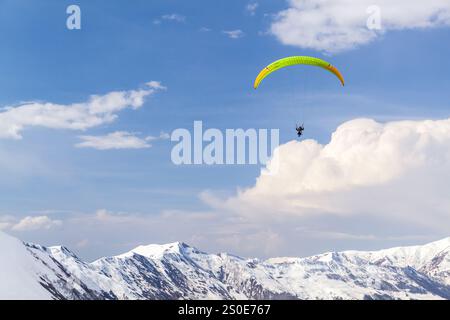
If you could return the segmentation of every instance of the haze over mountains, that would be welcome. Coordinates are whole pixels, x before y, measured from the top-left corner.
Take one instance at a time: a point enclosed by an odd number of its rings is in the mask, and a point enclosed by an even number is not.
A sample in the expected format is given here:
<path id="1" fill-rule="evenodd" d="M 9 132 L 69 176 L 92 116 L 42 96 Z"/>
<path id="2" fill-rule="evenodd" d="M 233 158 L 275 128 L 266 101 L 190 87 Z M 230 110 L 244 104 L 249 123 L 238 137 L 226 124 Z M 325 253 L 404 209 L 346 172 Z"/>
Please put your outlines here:
<path id="1" fill-rule="evenodd" d="M 450 299 L 450 238 L 420 246 L 395 248 L 371 252 L 357 251 L 331 252 L 304 258 L 274 258 L 263 261 L 256 259 L 246 259 L 228 254 L 208 254 L 181 242 L 162 245 L 141 246 L 121 255 L 102 258 L 91 263 L 84 262 L 68 249 L 64 247 L 47 247 L 26 243 L 0 232 L 0 299 Z"/>

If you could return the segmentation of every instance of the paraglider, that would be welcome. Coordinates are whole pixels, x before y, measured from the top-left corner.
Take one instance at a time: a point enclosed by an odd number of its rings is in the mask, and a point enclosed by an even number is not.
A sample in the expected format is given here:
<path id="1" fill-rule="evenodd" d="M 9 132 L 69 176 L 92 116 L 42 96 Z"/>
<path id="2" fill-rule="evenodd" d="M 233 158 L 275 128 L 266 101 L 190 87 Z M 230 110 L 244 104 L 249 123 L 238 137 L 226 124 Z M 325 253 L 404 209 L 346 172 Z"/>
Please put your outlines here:
<path id="1" fill-rule="evenodd" d="M 298 137 L 301 137 L 303 133 L 304 129 L 304 125 L 303 124 L 300 126 L 297 125 L 296 128 L 297 133 Z"/>
<path id="2" fill-rule="evenodd" d="M 324 69 L 330 72 L 336 76 L 340 81 L 343 87 L 346 84 L 342 75 L 338 69 L 329 63 L 319 58 L 304 56 L 293 56 L 278 60 L 272 63 L 267 66 L 260 72 L 255 80 L 254 85 L 254 89 L 257 89 L 264 78 L 265 79 L 268 75 L 278 70 L 289 66 L 300 65 L 309 65 L 319 67 Z"/>
<path id="3" fill-rule="evenodd" d="M 270 64 L 263 69 L 258 75 L 255 80 L 254 85 L 254 89 L 257 89 L 261 83 L 267 76 L 276 71 L 283 68 L 291 66 L 300 65 L 307 65 L 319 67 L 328 71 L 335 75 L 343 86 L 345 85 L 345 81 L 342 75 L 338 69 L 331 64 L 319 58 L 312 57 L 306 56 L 291 56 L 276 61 Z M 296 126 L 296 130 L 298 137 L 302 136 L 304 129 L 304 125 L 300 126 Z"/>

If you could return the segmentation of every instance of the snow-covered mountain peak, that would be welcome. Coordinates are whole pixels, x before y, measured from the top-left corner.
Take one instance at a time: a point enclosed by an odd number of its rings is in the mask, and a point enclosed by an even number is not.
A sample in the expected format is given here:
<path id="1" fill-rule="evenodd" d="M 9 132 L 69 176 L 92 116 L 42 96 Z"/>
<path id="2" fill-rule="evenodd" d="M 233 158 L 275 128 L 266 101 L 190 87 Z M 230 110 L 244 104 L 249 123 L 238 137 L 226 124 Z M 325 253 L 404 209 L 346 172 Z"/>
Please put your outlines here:
<path id="1" fill-rule="evenodd" d="M 444 255 L 450 260 L 450 237 L 423 245 L 402 247 L 397 247 L 376 251 L 344 251 L 343 253 L 349 256 L 356 256 L 363 257 L 373 263 L 386 265 L 393 264 L 404 267 L 408 266 L 419 269 L 430 262 L 434 258 L 437 256 Z"/>
<path id="2" fill-rule="evenodd" d="M 136 254 L 149 258 L 160 259 L 164 256 L 168 254 L 183 255 L 191 249 L 194 249 L 182 242 L 175 242 L 161 245 L 158 244 L 142 245 L 135 248 L 126 253 L 116 256 L 119 258 L 128 258 Z"/>
<path id="3" fill-rule="evenodd" d="M 210 254 L 200 251 L 181 242 L 159 245 L 140 246 L 120 256 L 102 258 L 92 263 L 86 263 L 65 247 L 45 247 L 33 244 L 26 244 L 0 232 L 0 298 L 77 299 L 450 299 L 450 238 L 421 246 L 403 247 L 377 251 L 357 251 L 331 252 L 304 258 L 274 258 L 263 261 L 256 259 L 246 259 L 226 253 Z"/>
<path id="4" fill-rule="evenodd" d="M 47 248 L 51 254 L 55 256 L 58 255 L 62 256 L 71 257 L 75 259 L 79 259 L 76 255 L 76 254 L 71 251 L 71 250 L 64 246 L 50 246 L 52 247 L 47 247 Z"/>

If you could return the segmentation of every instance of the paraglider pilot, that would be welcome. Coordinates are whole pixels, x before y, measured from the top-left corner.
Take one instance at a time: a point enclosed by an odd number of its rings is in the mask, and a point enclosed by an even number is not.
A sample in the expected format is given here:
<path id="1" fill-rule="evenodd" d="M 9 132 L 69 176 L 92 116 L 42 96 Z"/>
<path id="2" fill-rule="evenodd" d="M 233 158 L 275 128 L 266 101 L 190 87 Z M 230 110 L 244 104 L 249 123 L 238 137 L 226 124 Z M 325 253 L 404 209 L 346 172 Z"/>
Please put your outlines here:
<path id="1" fill-rule="evenodd" d="M 303 124 L 300 126 L 297 125 L 296 128 L 297 133 L 298 137 L 301 137 L 303 133 L 304 129 L 304 125 Z"/>

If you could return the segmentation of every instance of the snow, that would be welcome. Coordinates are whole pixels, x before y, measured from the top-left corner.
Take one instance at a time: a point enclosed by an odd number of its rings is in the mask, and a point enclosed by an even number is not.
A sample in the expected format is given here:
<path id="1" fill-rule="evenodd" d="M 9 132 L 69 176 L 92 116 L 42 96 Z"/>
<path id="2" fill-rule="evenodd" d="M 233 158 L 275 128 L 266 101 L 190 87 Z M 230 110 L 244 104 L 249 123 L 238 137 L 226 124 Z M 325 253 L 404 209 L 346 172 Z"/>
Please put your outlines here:
<path id="1" fill-rule="evenodd" d="M 5 300 L 21 299 L 28 300 L 38 299 L 39 300 L 51 298 L 51 294 L 39 284 L 39 279 L 36 273 L 40 270 L 40 266 L 36 262 L 30 254 L 22 242 L 0 231 L 0 299 Z"/>
<path id="2" fill-rule="evenodd" d="M 274 258 L 271 258 L 266 260 L 267 263 L 272 264 L 289 264 L 298 263 L 300 259 L 299 258 L 291 257 L 278 257 Z"/>
<path id="3" fill-rule="evenodd" d="M 51 299 L 241 299 L 363 299 L 367 298 L 414 299 L 450 299 L 450 238 L 420 246 L 395 248 L 371 252 L 357 251 L 331 252 L 304 258 L 274 258 L 263 261 L 256 259 L 246 259 L 225 253 L 213 254 L 202 252 L 181 242 L 159 245 L 140 246 L 119 256 L 102 258 L 92 263 L 86 263 L 65 247 L 44 247 L 37 245 L 25 244 L 0 232 L 0 299 Z M 52 288 L 53 294 L 48 293 L 40 283 Z"/>
<path id="4" fill-rule="evenodd" d="M 124 254 L 118 256 L 116 257 L 123 258 L 128 258 L 134 254 L 138 254 L 150 258 L 160 258 L 166 254 L 171 253 L 176 254 L 180 254 L 181 249 L 184 244 L 179 242 L 172 243 L 160 245 L 156 244 L 152 244 L 144 246 L 139 246 L 132 250 Z"/>
<path id="5" fill-rule="evenodd" d="M 450 252 L 450 237 L 421 246 L 397 247 L 383 250 L 366 252 L 362 251 L 346 251 L 345 253 L 352 255 L 356 255 L 364 257 L 372 262 L 382 262 L 382 259 L 389 258 L 389 261 L 384 259 L 383 263 L 394 263 L 399 266 L 411 266 L 418 269 L 429 262 L 438 254 L 445 251 Z"/>

